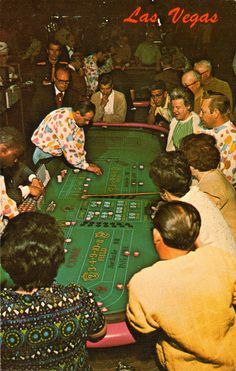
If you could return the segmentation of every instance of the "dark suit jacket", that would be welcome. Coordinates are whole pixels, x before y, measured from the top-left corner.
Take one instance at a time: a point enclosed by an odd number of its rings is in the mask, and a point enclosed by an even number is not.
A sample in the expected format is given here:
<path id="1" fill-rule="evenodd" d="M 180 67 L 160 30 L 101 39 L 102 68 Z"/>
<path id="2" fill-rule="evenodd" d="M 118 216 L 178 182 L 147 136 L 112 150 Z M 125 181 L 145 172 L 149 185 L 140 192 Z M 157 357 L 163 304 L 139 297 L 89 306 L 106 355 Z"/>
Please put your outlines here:
<path id="1" fill-rule="evenodd" d="M 54 84 L 46 86 L 42 86 L 37 89 L 34 95 L 32 102 L 31 110 L 32 132 L 37 128 L 40 123 L 45 117 L 49 113 L 57 108 L 56 100 L 56 96 Z M 72 89 L 68 88 L 63 97 L 62 106 L 70 107 L 79 100 L 79 94 Z"/>
<path id="2" fill-rule="evenodd" d="M 8 196 L 14 200 L 17 204 L 17 205 L 23 202 L 22 194 L 20 189 L 18 188 L 19 184 L 24 186 L 29 184 L 29 180 L 28 179 L 29 175 L 34 174 L 34 172 L 23 163 L 19 162 L 12 167 L 1 169 L 1 173 L 4 177 L 5 181 L 6 189 Z"/>
<path id="3" fill-rule="evenodd" d="M 165 82 L 167 91 L 170 93 L 175 88 L 181 86 L 181 81 L 180 77 L 179 72 L 173 69 L 167 69 L 155 75 L 155 81 L 162 80 Z"/>

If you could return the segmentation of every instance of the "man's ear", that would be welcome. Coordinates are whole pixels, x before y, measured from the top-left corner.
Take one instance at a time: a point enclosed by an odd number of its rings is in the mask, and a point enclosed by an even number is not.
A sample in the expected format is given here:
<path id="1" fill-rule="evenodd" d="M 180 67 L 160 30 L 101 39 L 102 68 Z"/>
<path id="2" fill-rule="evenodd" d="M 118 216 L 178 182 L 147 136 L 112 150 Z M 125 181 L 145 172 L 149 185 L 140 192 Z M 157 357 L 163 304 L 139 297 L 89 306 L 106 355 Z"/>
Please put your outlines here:
<path id="1" fill-rule="evenodd" d="M 162 238 L 159 232 L 156 228 L 153 228 L 153 241 L 155 245 L 161 241 L 162 239 Z"/>
<path id="2" fill-rule="evenodd" d="M 197 169 L 196 169 L 192 166 L 190 166 L 190 169 L 193 176 L 196 176 L 198 171 Z"/>

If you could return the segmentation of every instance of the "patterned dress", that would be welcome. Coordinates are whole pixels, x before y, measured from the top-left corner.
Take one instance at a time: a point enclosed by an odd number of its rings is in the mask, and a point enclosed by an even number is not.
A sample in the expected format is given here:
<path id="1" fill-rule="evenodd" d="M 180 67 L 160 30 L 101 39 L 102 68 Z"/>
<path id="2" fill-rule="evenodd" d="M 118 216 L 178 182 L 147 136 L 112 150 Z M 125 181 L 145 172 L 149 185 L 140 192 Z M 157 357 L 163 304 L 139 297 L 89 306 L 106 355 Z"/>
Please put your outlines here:
<path id="1" fill-rule="evenodd" d="M 10 289 L 3 289 L 0 296 L 1 304 L 1 348 L 2 370 L 8 371 L 13 370 L 81 370 L 85 371 L 90 369 L 88 362 L 88 354 L 86 348 L 86 343 L 88 336 L 99 332 L 104 326 L 104 317 L 97 305 L 92 292 L 75 284 L 71 284 L 65 287 L 61 285 L 54 284 L 49 288 L 44 288 L 40 289 L 31 295 L 21 295 Z"/>

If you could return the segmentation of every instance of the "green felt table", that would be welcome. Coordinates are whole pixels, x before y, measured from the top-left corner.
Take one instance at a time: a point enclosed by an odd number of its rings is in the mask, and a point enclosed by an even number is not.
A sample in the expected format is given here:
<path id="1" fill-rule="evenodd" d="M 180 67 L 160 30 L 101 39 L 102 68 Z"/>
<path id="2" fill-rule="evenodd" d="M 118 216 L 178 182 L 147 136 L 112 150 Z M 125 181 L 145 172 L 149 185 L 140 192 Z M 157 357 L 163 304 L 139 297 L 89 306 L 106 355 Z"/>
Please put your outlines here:
<path id="1" fill-rule="evenodd" d="M 103 170 L 103 175 L 99 177 L 86 171 L 74 173 L 73 169 L 60 159 L 55 159 L 48 163 L 47 167 L 51 175 L 51 179 L 47 187 L 45 197 L 40 206 L 40 210 L 54 216 L 63 227 L 65 239 L 65 263 L 60 267 L 56 280 L 61 284 L 78 283 L 93 291 L 97 300 L 109 323 L 115 323 L 124 321 L 127 298 L 127 284 L 134 273 L 145 267 L 154 263 L 158 258 L 153 246 L 152 237 L 152 225 L 150 217 L 150 206 L 154 201 L 159 199 L 158 191 L 149 176 L 150 163 L 164 146 L 165 140 L 163 130 L 159 131 L 156 127 L 148 125 L 123 124 L 119 126 L 109 125 L 105 128 L 98 125 L 89 129 L 86 139 L 87 159 L 99 165 Z M 58 182 L 57 177 L 62 169 L 68 170 L 62 182 Z M 137 195 L 140 193 L 152 193 L 149 195 Z M 122 193 L 126 196 L 115 196 Z M 99 195 L 112 195 L 107 197 Z M 53 204 L 52 210 L 49 206 Z"/>

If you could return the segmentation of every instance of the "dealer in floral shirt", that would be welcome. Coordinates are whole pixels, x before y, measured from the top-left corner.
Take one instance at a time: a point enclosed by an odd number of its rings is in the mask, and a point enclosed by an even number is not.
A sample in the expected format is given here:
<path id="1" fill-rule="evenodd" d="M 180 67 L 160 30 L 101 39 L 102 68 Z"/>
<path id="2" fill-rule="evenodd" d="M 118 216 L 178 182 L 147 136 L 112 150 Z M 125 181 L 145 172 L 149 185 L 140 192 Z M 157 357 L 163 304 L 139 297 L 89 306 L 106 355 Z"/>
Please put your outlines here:
<path id="1" fill-rule="evenodd" d="M 82 101 L 84 102 L 79 102 L 72 107 L 64 107 L 53 111 L 45 117 L 33 134 L 31 141 L 35 144 L 36 148 L 33 155 L 33 161 L 36 165 L 40 160 L 52 157 L 58 157 L 64 155 L 69 164 L 76 168 L 95 173 L 97 175 L 102 175 L 102 170 L 96 164 L 88 163 L 86 160 L 86 151 L 84 150 L 85 138 L 83 127 L 89 124 L 92 120 L 94 116 L 95 110 L 94 104 L 89 101 Z"/>

